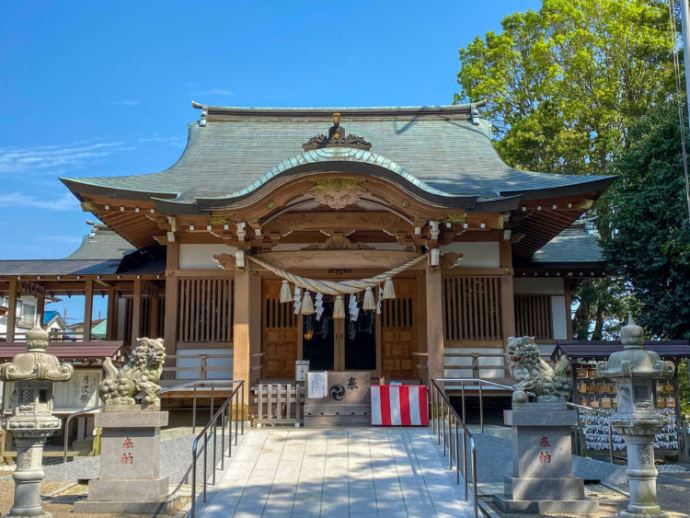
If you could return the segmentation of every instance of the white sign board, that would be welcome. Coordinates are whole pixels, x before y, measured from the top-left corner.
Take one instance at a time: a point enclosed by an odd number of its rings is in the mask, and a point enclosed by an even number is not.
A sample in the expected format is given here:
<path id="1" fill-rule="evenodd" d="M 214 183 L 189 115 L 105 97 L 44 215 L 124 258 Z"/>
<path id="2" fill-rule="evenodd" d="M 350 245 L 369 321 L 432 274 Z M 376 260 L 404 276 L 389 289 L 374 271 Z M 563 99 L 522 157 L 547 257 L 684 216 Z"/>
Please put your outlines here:
<path id="1" fill-rule="evenodd" d="M 308 360 L 296 360 L 296 371 L 295 378 L 296 382 L 305 382 L 307 373 L 309 371 L 310 361 Z"/>
<path id="2" fill-rule="evenodd" d="M 328 375 L 327 371 L 320 372 L 310 371 L 307 376 L 308 381 L 307 386 L 308 393 L 307 397 L 311 399 L 321 399 L 327 397 L 328 393 Z"/>
<path id="3" fill-rule="evenodd" d="M 70 412 L 98 406 L 100 402 L 98 391 L 99 386 L 102 379 L 102 369 L 75 369 L 72 378 L 66 382 L 57 382 L 53 383 L 54 402 L 53 412 Z M 7 398 L 6 407 L 8 410 L 13 407 L 14 399 L 12 395 L 14 388 L 13 383 L 7 383 L 5 394 Z"/>

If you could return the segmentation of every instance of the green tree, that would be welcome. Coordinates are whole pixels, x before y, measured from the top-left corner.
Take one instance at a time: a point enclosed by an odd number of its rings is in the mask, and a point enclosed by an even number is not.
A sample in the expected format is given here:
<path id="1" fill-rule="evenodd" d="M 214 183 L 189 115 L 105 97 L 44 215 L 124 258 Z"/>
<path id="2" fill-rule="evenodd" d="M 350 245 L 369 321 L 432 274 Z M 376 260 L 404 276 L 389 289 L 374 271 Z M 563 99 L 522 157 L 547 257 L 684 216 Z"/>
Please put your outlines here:
<path id="1" fill-rule="evenodd" d="M 503 18 L 501 34 L 490 32 L 460 50 L 461 69 L 457 77 L 461 90 L 455 101 L 488 101 L 483 113 L 494 123 L 498 151 L 509 164 L 526 169 L 570 174 L 599 173 L 605 171 L 612 156 L 628 142 L 627 129 L 631 123 L 665 98 L 672 89 L 672 56 L 673 40 L 669 33 L 669 18 L 665 0 L 545 0 L 539 12 L 527 11 Z"/>
<path id="2" fill-rule="evenodd" d="M 686 203 L 678 112 L 675 102 L 648 114 L 629 129 L 630 143 L 613 164 L 612 172 L 621 176 L 602 199 L 610 210 L 600 211 L 604 250 L 610 264 L 627 283 L 640 306 L 639 321 L 649 333 L 661 338 L 690 339 L 690 227 Z"/>
<path id="3" fill-rule="evenodd" d="M 640 117 L 664 104 L 674 90 L 673 50 L 674 43 L 666 0 L 544 0 L 540 10 L 516 13 L 503 19 L 501 33 L 490 32 L 460 50 L 461 69 L 457 77 L 461 88 L 455 102 L 487 100 L 482 114 L 492 121 L 497 149 L 508 164 L 523 169 L 566 174 L 600 174 L 608 172 L 612 159 L 631 143 L 629 128 Z M 631 298 L 625 296 L 627 286 L 620 280 L 581 283 L 573 299 L 579 304 L 573 320 L 576 335 L 581 339 L 606 337 L 615 329 Z M 606 209 L 604 204 L 599 204 L 590 216 L 595 217 Z"/>

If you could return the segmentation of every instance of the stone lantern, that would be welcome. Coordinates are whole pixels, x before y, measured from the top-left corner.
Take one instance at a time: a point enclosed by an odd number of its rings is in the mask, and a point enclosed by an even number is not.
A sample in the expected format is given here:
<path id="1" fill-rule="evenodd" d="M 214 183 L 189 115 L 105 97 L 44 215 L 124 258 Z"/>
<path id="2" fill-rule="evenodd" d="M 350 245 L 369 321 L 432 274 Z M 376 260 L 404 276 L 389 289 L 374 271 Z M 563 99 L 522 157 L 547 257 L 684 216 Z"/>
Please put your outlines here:
<path id="1" fill-rule="evenodd" d="M 621 339 L 625 350 L 611 354 L 608 361 L 597 363 L 597 372 L 598 376 L 614 380 L 617 386 L 617 410 L 611 417 L 611 425 L 619 429 L 625 440 L 627 451 L 627 467 L 626 471 L 629 481 L 630 499 L 627 512 L 623 511 L 620 516 L 641 518 L 667 516 L 661 511 L 657 498 L 656 486 L 657 472 L 654 461 L 654 450 L 655 434 L 667 423 L 667 418 L 655 409 L 655 399 L 656 379 L 670 379 L 674 374 L 675 366 L 671 361 L 662 361 L 656 352 L 643 350 L 644 338 L 644 329 L 633 322 L 632 315 L 629 315 L 628 324 L 621 329 Z"/>
<path id="2" fill-rule="evenodd" d="M 43 449 L 46 439 L 61 428 L 61 420 L 52 415 L 53 405 L 53 382 L 70 380 L 73 372 L 73 366 L 61 362 L 53 355 L 46 353 L 48 345 L 48 333 L 37 326 L 27 333 L 27 352 L 18 354 L 10 362 L 0 365 L 0 380 L 14 383 L 13 393 L 14 405 L 13 415 L 8 420 L 7 428 L 13 435 L 17 450 L 16 469 L 13 474 L 15 485 L 14 504 L 7 516 L 51 517 L 50 513 L 44 512 L 41 502 L 40 485 L 44 475 L 42 464 Z"/>

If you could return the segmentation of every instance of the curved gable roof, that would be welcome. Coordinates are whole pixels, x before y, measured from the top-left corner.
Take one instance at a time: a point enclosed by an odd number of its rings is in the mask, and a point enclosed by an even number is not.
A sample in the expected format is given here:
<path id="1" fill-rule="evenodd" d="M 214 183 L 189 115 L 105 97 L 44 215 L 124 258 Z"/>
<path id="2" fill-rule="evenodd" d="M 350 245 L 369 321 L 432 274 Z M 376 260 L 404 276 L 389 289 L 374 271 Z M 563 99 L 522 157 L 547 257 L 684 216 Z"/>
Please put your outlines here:
<path id="1" fill-rule="evenodd" d="M 606 176 L 573 176 L 521 171 L 508 167 L 501 159 L 491 143 L 488 123 L 476 117 L 474 105 L 412 108 L 323 108 L 315 109 L 229 108 L 196 105 L 204 109 L 202 122 L 190 125 L 187 146 L 176 163 L 164 172 L 131 176 L 62 179 L 74 193 L 114 191 L 127 197 L 153 196 L 183 203 L 194 203 L 196 199 L 227 198 L 247 194 L 299 157 L 319 161 L 337 147 L 302 153 L 301 145 L 314 135 L 327 132 L 333 110 L 342 113 L 342 124 L 348 134 L 357 134 L 372 143 L 371 156 L 360 150 L 347 151 L 363 160 L 385 161 L 408 180 L 430 194 L 454 197 L 465 196 L 493 198 L 554 189 L 577 189 L 583 192 L 602 191 L 614 177 Z"/>

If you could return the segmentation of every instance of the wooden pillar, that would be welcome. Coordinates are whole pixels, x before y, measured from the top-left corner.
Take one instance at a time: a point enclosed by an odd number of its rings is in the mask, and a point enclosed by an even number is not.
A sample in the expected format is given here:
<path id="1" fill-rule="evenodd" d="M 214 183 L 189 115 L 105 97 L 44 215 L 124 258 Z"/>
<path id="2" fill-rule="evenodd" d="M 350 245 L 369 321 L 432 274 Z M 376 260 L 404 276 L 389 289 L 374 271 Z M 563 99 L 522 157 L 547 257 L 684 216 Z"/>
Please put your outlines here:
<path id="1" fill-rule="evenodd" d="M 84 307 L 83 330 L 83 342 L 87 342 L 91 341 L 92 322 L 93 304 L 93 280 L 88 278 L 85 282 L 85 300 Z"/>
<path id="2" fill-rule="evenodd" d="M 106 340 L 114 340 L 116 335 L 117 325 L 117 292 L 115 288 L 111 287 L 108 290 L 108 297 L 106 317 Z"/>
<path id="3" fill-rule="evenodd" d="M 166 354 L 171 355 L 175 355 L 176 351 L 177 333 L 177 315 L 179 288 L 178 284 L 177 271 L 179 267 L 179 244 L 174 242 L 169 242 L 166 247 L 167 262 L 166 267 L 165 294 L 164 333 L 164 338 Z M 175 367 L 175 361 L 172 359 L 165 363 L 171 367 Z"/>
<path id="4" fill-rule="evenodd" d="M 500 265 L 504 272 L 501 276 L 500 286 L 501 302 L 501 326 L 504 346 L 507 346 L 508 338 L 516 334 L 515 314 L 514 305 L 514 282 L 512 258 L 512 241 L 504 240 L 500 242 Z"/>
<path id="5" fill-rule="evenodd" d="M 158 334 L 159 324 L 160 299 L 158 286 L 156 286 L 152 291 L 150 296 L 149 313 L 149 326 L 148 335 L 151 337 L 157 337 Z"/>
<path id="6" fill-rule="evenodd" d="M 9 284 L 8 295 L 9 299 L 8 304 L 7 327 L 7 342 L 14 342 L 15 336 L 17 301 L 17 296 L 18 282 L 16 277 L 9 280 Z"/>
<path id="7" fill-rule="evenodd" d="M 564 279 L 564 300 L 566 315 L 565 314 L 566 330 L 566 335 L 568 340 L 573 340 L 573 330 L 571 309 L 572 299 L 573 283 L 567 279 Z"/>
<path id="8" fill-rule="evenodd" d="M 37 301 L 37 325 L 42 328 L 44 327 L 45 303 L 45 292 L 44 290 L 36 297 Z"/>
<path id="9" fill-rule="evenodd" d="M 244 380 L 245 401 L 248 402 L 251 371 L 251 334 L 250 330 L 251 314 L 251 302 L 250 298 L 251 288 L 251 282 L 250 263 L 248 263 L 244 270 L 236 270 L 234 278 L 234 296 L 233 305 L 234 309 L 233 322 L 233 380 Z"/>
<path id="10" fill-rule="evenodd" d="M 444 376 L 444 345 L 443 322 L 443 284 L 441 268 L 439 267 L 433 268 L 427 265 L 426 270 L 425 296 L 426 294 L 426 322 L 428 362 L 428 373 L 429 379 L 440 378 Z"/>
<path id="11" fill-rule="evenodd" d="M 133 280 L 133 284 L 132 329 L 131 338 L 133 347 L 136 343 L 137 338 L 142 336 L 141 318 L 142 302 L 142 285 L 140 277 Z"/>

